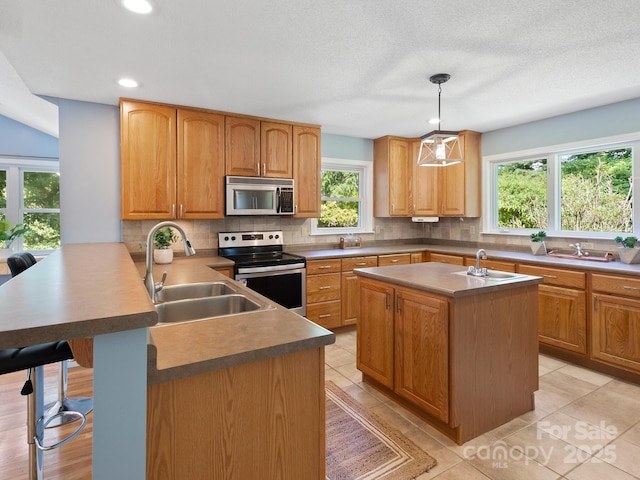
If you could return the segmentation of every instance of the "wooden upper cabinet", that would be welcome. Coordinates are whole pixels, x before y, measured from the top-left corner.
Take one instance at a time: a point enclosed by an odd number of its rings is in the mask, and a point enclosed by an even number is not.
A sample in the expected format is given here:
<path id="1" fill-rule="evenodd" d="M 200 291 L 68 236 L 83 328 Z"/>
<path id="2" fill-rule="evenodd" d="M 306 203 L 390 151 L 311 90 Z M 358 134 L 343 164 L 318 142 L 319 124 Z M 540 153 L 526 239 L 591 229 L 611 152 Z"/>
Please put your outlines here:
<path id="1" fill-rule="evenodd" d="M 315 218 L 320 217 L 321 159 L 321 128 L 293 125 L 293 165 L 295 217 L 302 218 Z"/>
<path id="2" fill-rule="evenodd" d="M 480 149 L 481 133 L 469 131 L 461 131 L 460 140 L 463 148 L 464 162 L 441 168 L 441 216 L 479 217 L 481 209 L 480 188 L 481 162 Z"/>
<path id="3" fill-rule="evenodd" d="M 165 219 L 172 218 L 172 214 L 175 210 L 176 192 L 176 107 L 124 100 L 120 102 L 121 126 L 121 218 L 127 220 L 156 219 Z"/>
<path id="4" fill-rule="evenodd" d="M 226 175 L 245 176 L 261 176 L 260 147 L 260 140 L 261 136 L 260 121 L 254 119 L 242 117 L 225 116 L 225 135 L 226 139 L 225 146 Z"/>
<path id="5" fill-rule="evenodd" d="M 411 162 L 413 171 L 412 180 L 412 212 L 413 216 L 439 216 L 439 206 L 440 202 L 439 195 L 440 189 L 439 185 L 440 177 L 439 172 L 440 168 L 434 167 L 418 166 L 417 162 L 421 141 L 415 140 L 411 142 Z"/>
<path id="6" fill-rule="evenodd" d="M 224 218 L 224 129 L 225 121 L 224 116 L 196 110 L 178 109 L 177 190 L 177 199 L 178 211 L 176 217 L 186 219 L 209 219 Z"/>
<path id="7" fill-rule="evenodd" d="M 293 126 L 289 124 L 270 122 L 261 122 L 261 139 L 260 146 L 262 167 L 261 168 L 261 175 L 265 177 L 276 178 L 293 178 L 292 155 L 292 144 Z"/>
<path id="8" fill-rule="evenodd" d="M 411 193 L 411 186 L 412 169 L 410 164 L 409 143 L 408 139 L 387 136 L 374 140 L 374 217 L 407 216 L 412 216 Z"/>

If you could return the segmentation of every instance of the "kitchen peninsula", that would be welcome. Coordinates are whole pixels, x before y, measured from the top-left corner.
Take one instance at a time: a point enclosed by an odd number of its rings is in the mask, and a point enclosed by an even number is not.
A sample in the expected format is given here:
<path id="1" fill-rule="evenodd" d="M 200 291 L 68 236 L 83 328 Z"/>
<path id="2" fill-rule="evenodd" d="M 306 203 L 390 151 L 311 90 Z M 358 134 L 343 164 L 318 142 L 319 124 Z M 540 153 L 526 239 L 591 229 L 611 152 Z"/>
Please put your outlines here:
<path id="1" fill-rule="evenodd" d="M 216 453 L 225 458 L 220 467 L 237 471 L 242 452 L 256 452 L 256 446 L 270 440 L 258 435 L 245 438 L 240 435 L 249 428 L 260 429 L 261 425 L 251 424 L 252 418 L 263 414 L 262 427 L 266 422 L 276 441 L 271 444 L 278 452 L 268 464 L 262 464 L 263 472 L 288 472 L 297 467 L 313 469 L 314 474 L 303 478 L 324 478 L 324 346 L 334 341 L 333 334 L 280 307 L 258 312 L 200 322 L 157 326 L 158 317 L 142 282 L 142 278 L 124 245 L 116 243 L 66 245 L 2 287 L 0 297 L 4 310 L 0 333 L 0 349 L 72 338 L 93 338 L 94 391 L 92 475 L 94 479 L 145 478 L 148 458 L 160 460 L 163 474 L 147 478 L 188 478 L 179 472 L 171 477 L 173 465 L 166 464 L 177 439 L 181 448 L 210 453 L 214 445 L 195 435 L 180 436 L 180 432 L 189 432 L 195 423 L 205 429 L 202 415 L 208 412 L 194 403 L 213 404 L 226 395 L 227 416 L 215 417 L 219 423 L 209 425 L 210 438 L 222 439 L 225 449 Z M 195 258 L 175 260 L 166 283 L 230 280 L 208 266 L 208 260 Z M 191 415 L 153 416 L 163 407 L 165 412 L 179 407 L 184 398 L 191 403 Z M 311 454 L 303 449 L 312 444 L 319 448 Z M 171 429 L 179 429 L 178 437 L 172 437 Z M 152 435 L 148 435 L 148 425 L 155 429 Z M 295 388 L 296 396 L 287 396 Z M 182 389 L 187 383 L 193 390 Z M 298 418 L 308 419 L 298 425 Z M 313 421 L 315 431 L 308 430 Z M 306 442 L 297 441 L 302 434 Z M 212 474 L 201 478 L 217 478 Z"/>
<path id="2" fill-rule="evenodd" d="M 543 278 L 519 274 L 509 274 L 478 278 L 467 274 L 463 267 L 438 263 L 419 263 L 408 265 L 365 268 L 353 270 L 360 278 L 360 314 L 357 339 L 357 367 L 363 372 L 363 380 L 414 412 L 460 444 L 478 436 L 534 408 L 534 393 L 538 388 L 537 291 Z"/>

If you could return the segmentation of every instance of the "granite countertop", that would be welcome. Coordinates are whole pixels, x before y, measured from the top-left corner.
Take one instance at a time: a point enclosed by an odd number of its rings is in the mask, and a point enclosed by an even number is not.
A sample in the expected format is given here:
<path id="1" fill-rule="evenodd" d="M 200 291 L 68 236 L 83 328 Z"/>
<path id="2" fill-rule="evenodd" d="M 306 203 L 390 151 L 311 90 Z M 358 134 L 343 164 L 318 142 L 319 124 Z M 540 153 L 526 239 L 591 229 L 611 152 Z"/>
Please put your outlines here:
<path id="1" fill-rule="evenodd" d="M 149 328 L 148 365 L 148 385 L 155 384 L 211 371 L 327 345 L 335 342 L 335 335 L 303 317 L 275 304 L 264 297 L 252 292 L 256 296 L 273 305 L 273 309 L 177 324 L 160 324 Z M 196 257 L 176 258 L 170 265 L 154 265 L 154 278 L 160 279 L 163 271 L 167 271 L 166 285 L 207 281 L 227 281 L 240 291 L 247 288 L 210 268 L 233 265 L 229 260 L 218 257 Z M 136 261 L 136 266 L 142 276 L 145 271 L 145 263 Z"/>
<path id="2" fill-rule="evenodd" d="M 0 287 L 0 301 L 3 311 L 0 326 L 0 349 L 20 347 L 54 341 L 93 336 L 146 327 L 157 323 L 157 316 L 139 275 L 125 246 L 119 243 L 67 244 Z"/>
<path id="3" fill-rule="evenodd" d="M 407 265 L 361 268 L 353 270 L 357 275 L 449 297 L 456 298 L 465 296 L 483 294 L 508 289 L 539 284 L 543 281 L 542 277 L 516 274 L 514 278 L 497 280 L 486 278 L 480 278 L 466 275 L 466 268 L 458 265 L 443 264 L 436 262 L 426 262 Z"/>
<path id="4" fill-rule="evenodd" d="M 430 244 L 400 244 L 396 245 L 371 246 L 353 249 L 329 249 L 307 250 L 291 248 L 284 250 L 304 257 L 308 260 L 316 260 L 334 258 L 341 258 L 400 253 L 432 252 L 469 257 L 474 257 L 479 247 L 470 247 L 454 245 Z M 640 264 L 626 264 L 618 260 L 607 262 L 572 259 L 550 256 L 535 256 L 531 253 L 515 251 L 503 250 L 487 245 L 486 250 L 488 259 L 508 261 L 519 263 L 537 264 L 550 267 L 571 268 L 581 270 L 633 275 L 640 275 Z M 604 253 L 599 255 L 604 258 Z"/>

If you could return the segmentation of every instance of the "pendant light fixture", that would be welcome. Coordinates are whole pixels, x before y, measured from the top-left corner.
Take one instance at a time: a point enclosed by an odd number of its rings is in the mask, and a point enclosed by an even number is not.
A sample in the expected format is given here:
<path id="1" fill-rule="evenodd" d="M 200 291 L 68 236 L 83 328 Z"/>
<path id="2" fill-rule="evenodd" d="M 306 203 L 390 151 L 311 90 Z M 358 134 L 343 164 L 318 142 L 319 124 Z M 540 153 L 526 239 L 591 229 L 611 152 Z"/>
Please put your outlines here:
<path id="1" fill-rule="evenodd" d="M 441 84 L 447 82 L 450 78 L 450 74 L 440 73 L 430 77 L 430 82 L 438 85 L 438 130 L 435 130 L 421 137 L 421 142 L 417 164 L 420 166 L 448 166 L 463 162 L 464 160 L 459 136 L 459 132 L 440 130 L 441 116 Z"/>

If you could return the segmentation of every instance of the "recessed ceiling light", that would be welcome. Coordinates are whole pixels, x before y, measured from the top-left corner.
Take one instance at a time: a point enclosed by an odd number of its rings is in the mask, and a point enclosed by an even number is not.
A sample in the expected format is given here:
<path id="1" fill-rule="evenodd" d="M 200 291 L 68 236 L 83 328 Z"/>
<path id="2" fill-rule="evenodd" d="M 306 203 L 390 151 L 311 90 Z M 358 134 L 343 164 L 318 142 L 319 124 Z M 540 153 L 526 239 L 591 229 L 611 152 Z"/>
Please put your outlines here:
<path id="1" fill-rule="evenodd" d="M 130 88 L 135 88 L 139 86 L 138 82 L 132 79 L 128 78 L 123 78 L 118 80 L 118 84 L 123 87 Z"/>
<path id="2" fill-rule="evenodd" d="M 147 0 L 121 0 L 121 4 L 127 9 L 135 13 L 142 14 L 146 14 L 150 13 L 153 9 L 152 4 Z"/>
<path id="3" fill-rule="evenodd" d="M 433 124 L 437 124 L 441 121 L 440 120 L 439 118 L 433 118 L 428 121 L 428 123 Z"/>

